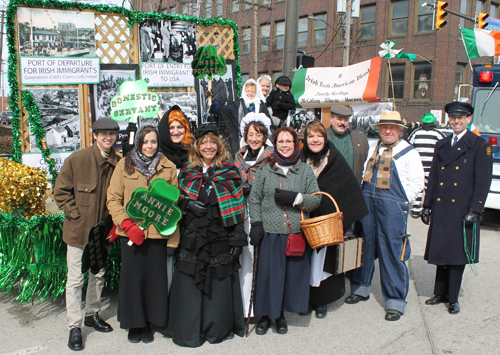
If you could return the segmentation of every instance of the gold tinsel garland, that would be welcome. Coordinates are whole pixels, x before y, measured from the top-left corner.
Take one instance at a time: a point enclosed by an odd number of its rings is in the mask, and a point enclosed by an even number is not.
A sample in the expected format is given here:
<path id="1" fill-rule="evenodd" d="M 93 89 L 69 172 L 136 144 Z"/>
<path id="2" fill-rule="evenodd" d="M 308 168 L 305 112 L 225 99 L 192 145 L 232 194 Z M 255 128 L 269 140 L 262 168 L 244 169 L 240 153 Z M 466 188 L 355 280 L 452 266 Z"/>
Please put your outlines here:
<path id="1" fill-rule="evenodd" d="M 45 171 L 27 166 L 4 158 L 0 158 L 0 211 L 6 213 L 11 213 L 17 210 L 24 218 L 46 215 L 45 201 L 43 199 L 47 185 L 47 179 Z"/>

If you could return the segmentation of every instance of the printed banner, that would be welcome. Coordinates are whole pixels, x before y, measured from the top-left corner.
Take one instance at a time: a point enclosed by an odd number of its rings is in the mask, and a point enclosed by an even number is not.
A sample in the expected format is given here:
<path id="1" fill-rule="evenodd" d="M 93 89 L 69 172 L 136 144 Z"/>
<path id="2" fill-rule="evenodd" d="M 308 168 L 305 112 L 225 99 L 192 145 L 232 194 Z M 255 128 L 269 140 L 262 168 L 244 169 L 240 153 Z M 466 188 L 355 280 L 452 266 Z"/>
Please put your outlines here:
<path id="1" fill-rule="evenodd" d="M 329 107 L 336 104 L 345 104 L 350 105 L 354 103 L 368 102 L 372 102 L 380 100 L 376 97 L 382 58 L 376 56 L 376 58 L 345 67 L 301 68 L 295 73 L 292 85 L 292 89 L 296 102 L 297 108 L 310 108 Z"/>
<path id="2" fill-rule="evenodd" d="M 21 61 L 21 81 L 22 85 L 45 85 L 68 84 L 98 84 L 100 81 L 99 77 L 100 61 L 100 57 L 64 58 L 38 57 L 20 57 Z"/>
<path id="3" fill-rule="evenodd" d="M 47 173 L 47 179 L 53 179 L 49 172 L 49 168 L 42 155 L 42 153 L 23 153 L 22 158 L 23 164 L 46 171 Z M 70 151 L 64 152 L 54 152 L 49 156 L 54 159 L 55 159 L 56 163 L 55 169 L 60 172 L 66 158 L 70 156 L 74 152 Z"/>
<path id="4" fill-rule="evenodd" d="M 145 63 L 140 63 L 141 69 L 141 78 L 144 80 L 148 79 L 148 87 L 194 87 L 194 78 L 190 64 L 164 63 L 160 62 L 149 62 Z"/>

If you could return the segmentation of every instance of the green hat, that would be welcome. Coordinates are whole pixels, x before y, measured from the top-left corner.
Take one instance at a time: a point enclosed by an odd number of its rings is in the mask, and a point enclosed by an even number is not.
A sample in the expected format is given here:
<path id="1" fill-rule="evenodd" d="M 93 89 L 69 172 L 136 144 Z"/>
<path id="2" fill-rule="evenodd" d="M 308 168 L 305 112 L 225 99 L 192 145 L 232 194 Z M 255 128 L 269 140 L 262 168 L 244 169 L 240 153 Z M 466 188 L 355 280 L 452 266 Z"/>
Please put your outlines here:
<path id="1" fill-rule="evenodd" d="M 421 122 L 424 123 L 428 124 L 432 123 L 436 121 L 436 117 L 431 113 L 427 113 L 421 118 Z"/>

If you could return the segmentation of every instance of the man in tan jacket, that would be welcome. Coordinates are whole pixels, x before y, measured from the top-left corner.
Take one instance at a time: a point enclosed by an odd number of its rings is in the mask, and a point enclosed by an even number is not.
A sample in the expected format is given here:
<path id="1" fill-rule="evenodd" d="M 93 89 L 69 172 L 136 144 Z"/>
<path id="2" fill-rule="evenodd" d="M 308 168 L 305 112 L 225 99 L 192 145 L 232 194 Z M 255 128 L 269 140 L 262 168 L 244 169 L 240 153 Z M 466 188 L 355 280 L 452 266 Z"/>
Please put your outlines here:
<path id="1" fill-rule="evenodd" d="M 68 346 L 71 350 L 83 350 L 83 343 L 81 329 L 83 320 L 82 311 L 82 291 L 84 283 L 84 275 L 81 270 L 83 250 L 88 240 L 89 229 L 102 221 L 106 221 L 107 233 L 113 226 L 106 204 L 106 194 L 108 186 L 116 165 L 120 159 L 113 148 L 119 129 L 117 122 L 109 118 L 104 118 L 96 121 L 93 125 L 93 136 L 95 143 L 91 147 L 75 152 L 66 159 L 55 183 L 54 192 L 55 201 L 60 209 L 64 211 L 65 215 L 63 226 L 63 240 L 67 245 L 67 260 L 68 274 L 66 286 L 66 304 L 68 325 L 70 332 Z M 102 319 L 99 314 L 101 306 L 100 298 L 105 281 L 104 276 L 104 267 L 96 274 L 89 272 L 86 301 L 84 326 L 92 327 L 99 332 L 109 332 L 113 330 L 111 326 Z"/>

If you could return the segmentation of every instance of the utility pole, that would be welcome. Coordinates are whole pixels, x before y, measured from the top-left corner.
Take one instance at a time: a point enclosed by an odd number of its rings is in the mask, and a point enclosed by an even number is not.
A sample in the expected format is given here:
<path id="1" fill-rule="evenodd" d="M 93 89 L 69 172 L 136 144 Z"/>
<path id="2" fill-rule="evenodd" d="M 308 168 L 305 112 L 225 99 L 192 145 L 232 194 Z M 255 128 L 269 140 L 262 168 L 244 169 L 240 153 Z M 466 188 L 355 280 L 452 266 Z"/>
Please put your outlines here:
<path id="1" fill-rule="evenodd" d="M 287 0 L 286 4 L 285 25 L 284 45 L 283 54 L 283 74 L 293 79 L 293 70 L 296 66 L 297 50 L 298 28 L 298 0 Z"/>
<path id="2" fill-rule="evenodd" d="M 352 11 L 352 0 L 346 0 L 346 5 L 345 26 L 344 51 L 343 54 L 343 65 L 344 67 L 349 65 L 349 61 L 350 41 L 351 19 Z"/>

